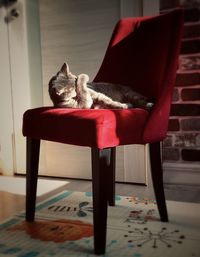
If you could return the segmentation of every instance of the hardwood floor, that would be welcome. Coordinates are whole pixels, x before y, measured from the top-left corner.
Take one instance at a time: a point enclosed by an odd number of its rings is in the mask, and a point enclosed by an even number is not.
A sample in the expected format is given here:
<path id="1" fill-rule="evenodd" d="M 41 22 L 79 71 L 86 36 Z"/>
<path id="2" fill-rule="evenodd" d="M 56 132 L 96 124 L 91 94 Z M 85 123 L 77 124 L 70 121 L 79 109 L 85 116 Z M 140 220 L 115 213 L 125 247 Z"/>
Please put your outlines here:
<path id="1" fill-rule="evenodd" d="M 165 191 L 166 199 L 169 200 L 188 202 L 193 202 L 200 203 L 200 186 L 173 185 L 165 185 Z M 25 196 L 17 195 L 1 191 L 0 190 L 0 222 L 7 219 L 17 213 L 24 210 L 25 202 Z M 134 195 L 143 198 L 147 197 L 153 199 L 154 199 L 154 194 L 151 185 L 147 187 L 146 186 L 127 184 L 120 183 L 116 183 L 116 194 L 121 195 L 125 195 L 130 196 Z M 68 184 L 48 193 L 41 196 L 37 198 L 37 202 L 43 201 L 49 197 L 64 190 L 73 191 L 81 191 L 86 192 L 92 190 L 91 182 L 87 181 L 67 179 Z"/>

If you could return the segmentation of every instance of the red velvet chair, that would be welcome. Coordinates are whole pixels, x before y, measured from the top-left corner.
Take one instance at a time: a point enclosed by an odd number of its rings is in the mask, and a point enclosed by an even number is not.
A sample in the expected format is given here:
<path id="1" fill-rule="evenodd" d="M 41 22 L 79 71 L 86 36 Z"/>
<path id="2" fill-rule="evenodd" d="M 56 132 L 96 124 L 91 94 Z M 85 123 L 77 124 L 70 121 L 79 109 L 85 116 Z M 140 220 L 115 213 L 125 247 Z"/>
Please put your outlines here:
<path id="1" fill-rule="evenodd" d="M 150 144 L 150 155 L 152 179 L 161 220 L 168 221 L 163 185 L 160 149 L 160 143 L 166 136 L 172 95 L 178 62 L 183 23 L 183 15 L 182 10 L 176 10 L 166 14 L 150 17 L 125 18 L 119 21 L 115 28 L 101 67 L 94 80 L 117 83 L 130 86 L 155 102 L 154 109 L 150 112 L 139 108 L 122 110 L 116 109 L 73 109 L 46 107 L 37 108 L 26 111 L 23 118 L 23 134 L 27 139 L 27 180 L 26 203 L 26 221 L 34 221 L 38 169 L 40 140 L 46 140 L 75 145 L 91 147 L 92 157 L 92 172 L 94 219 L 94 247 L 96 255 L 105 253 L 106 239 L 107 205 L 114 205 L 115 161 L 115 148 L 120 145 L 137 144 Z"/>

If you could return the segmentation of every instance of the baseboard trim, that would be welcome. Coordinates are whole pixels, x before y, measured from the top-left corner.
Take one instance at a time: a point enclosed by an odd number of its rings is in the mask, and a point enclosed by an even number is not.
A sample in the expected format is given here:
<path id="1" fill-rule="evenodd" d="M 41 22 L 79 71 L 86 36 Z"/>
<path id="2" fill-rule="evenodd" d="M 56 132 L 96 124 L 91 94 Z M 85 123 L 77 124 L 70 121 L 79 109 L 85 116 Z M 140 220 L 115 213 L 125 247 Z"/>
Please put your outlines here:
<path id="1" fill-rule="evenodd" d="M 195 185 L 200 185 L 200 165 L 198 164 L 190 164 L 170 163 L 164 163 L 163 166 L 163 177 L 164 183 L 171 184 L 176 184 Z"/>

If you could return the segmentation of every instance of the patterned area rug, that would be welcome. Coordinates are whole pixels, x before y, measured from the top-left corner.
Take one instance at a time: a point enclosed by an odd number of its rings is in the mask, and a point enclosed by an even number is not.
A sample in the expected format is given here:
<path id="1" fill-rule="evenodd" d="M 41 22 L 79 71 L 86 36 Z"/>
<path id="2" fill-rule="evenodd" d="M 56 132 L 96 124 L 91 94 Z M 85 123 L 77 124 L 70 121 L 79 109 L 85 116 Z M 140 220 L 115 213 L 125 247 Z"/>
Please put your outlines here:
<path id="1" fill-rule="evenodd" d="M 139 199 L 136 197 L 128 197 L 116 196 L 116 202 L 117 206 L 109 208 L 107 238 L 107 250 L 104 256 L 109 257 L 120 257 L 124 256 L 139 257 L 200 257 L 200 205 L 187 203 L 173 202 L 167 202 L 169 214 L 170 222 L 166 223 L 160 222 L 156 205 L 154 201 L 150 199 Z M 92 203 L 92 193 L 70 192 L 66 191 L 38 205 L 36 215 L 36 222 L 27 224 L 24 220 L 24 212 L 18 215 L 0 225 L 0 257 L 65 257 L 78 256 L 89 257 L 96 256 L 93 254 Z"/>

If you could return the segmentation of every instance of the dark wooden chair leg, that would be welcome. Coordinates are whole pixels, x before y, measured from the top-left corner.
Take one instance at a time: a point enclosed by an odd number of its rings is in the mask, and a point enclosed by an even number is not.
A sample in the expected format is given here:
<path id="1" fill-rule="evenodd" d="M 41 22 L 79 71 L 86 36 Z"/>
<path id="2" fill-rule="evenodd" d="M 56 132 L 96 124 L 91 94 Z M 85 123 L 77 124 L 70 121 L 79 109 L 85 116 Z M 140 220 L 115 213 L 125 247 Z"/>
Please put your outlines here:
<path id="1" fill-rule="evenodd" d="M 163 182 L 163 172 L 162 168 L 161 155 L 160 142 L 155 142 L 157 143 L 151 143 L 150 146 L 150 154 L 151 170 L 153 185 L 156 199 L 159 212 L 161 220 L 167 222 L 168 220 L 168 216 L 165 198 Z"/>
<path id="2" fill-rule="evenodd" d="M 27 155 L 26 160 L 27 164 L 26 171 L 26 221 L 30 221 L 28 222 L 34 221 L 35 211 L 36 198 L 37 182 L 38 173 L 39 157 L 40 144 L 40 140 L 35 139 L 27 137 Z"/>
<path id="3" fill-rule="evenodd" d="M 94 235 L 94 248 L 95 254 L 105 254 L 106 244 L 107 221 L 108 192 L 108 173 L 110 166 L 110 161 L 111 149 L 102 149 L 92 148 L 92 174 L 93 196 L 93 209 L 94 209 L 93 213 Z"/>
<path id="4" fill-rule="evenodd" d="M 115 206 L 115 177 L 116 161 L 116 147 L 112 147 L 114 148 L 111 148 L 110 165 L 108 175 L 108 200 L 109 206 Z"/>

